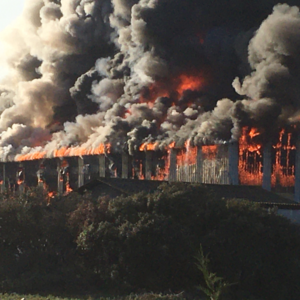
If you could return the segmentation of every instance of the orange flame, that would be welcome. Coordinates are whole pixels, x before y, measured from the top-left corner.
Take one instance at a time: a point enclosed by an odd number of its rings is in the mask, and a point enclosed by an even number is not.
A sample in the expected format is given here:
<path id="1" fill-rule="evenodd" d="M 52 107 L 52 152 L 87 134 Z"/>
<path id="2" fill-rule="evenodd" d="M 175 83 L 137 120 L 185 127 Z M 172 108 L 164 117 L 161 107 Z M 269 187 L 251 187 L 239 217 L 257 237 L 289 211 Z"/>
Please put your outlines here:
<path id="1" fill-rule="evenodd" d="M 241 184 L 250 185 L 261 185 L 263 176 L 263 160 L 262 145 L 254 141 L 253 138 L 259 135 L 257 129 L 253 128 L 249 131 L 249 128 L 243 128 L 241 136 L 239 140 L 239 172 Z M 290 161 L 291 151 L 295 151 L 295 146 L 291 144 L 291 133 L 287 133 L 283 128 L 279 133 L 279 138 L 277 143 L 273 147 L 273 151 L 275 151 L 275 161 L 272 166 L 271 184 L 273 188 L 278 186 L 285 187 L 290 187 L 294 186 L 295 179 L 294 172 L 295 174 L 294 165 Z M 287 137 L 285 143 L 283 140 L 284 135 Z"/>
<path id="2" fill-rule="evenodd" d="M 46 156 L 46 152 L 42 151 L 43 152 L 37 152 L 25 154 L 21 155 L 23 154 L 21 154 L 16 157 L 16 161 L 20 161 L 35 160 L 41 159 L 45 157 Z"/>
<path id="3" fill-rule="evenodd" d="M 205 159 L 211 160 L 215 159 L 217 155 L 218 147 L 217 145 L 206 145 L 202 146 L 202 155 L 203 155 Z"/>
<path id="4" fill-rule="evenodd" d="M 175 148 L 175 141 L 169 144 L 169 148 Z"/>
<path id="5" fill-rule="evenodd" d="M 110 153 L 111 149 L 111 145 L 109 144 L 100 144 L 97 148 L 93 148 L 75 147 L 63 147 L 54 151 L 53 156 L 56 157 L 64 157 L 75 156 L 94 155 L 98 155 L 108 153 Z M 32 153 L 24 154 L 18 154 L 15 160 L 18 161 L 22 161 L 35 160 L 42 159 L 47 157 L 47 155 L 46 151 L 37 151 Z"/>
<path id="6" fill-rule="evenodd" d="M 239 166 L 238 164 L 240 180 L 241 184 L 250 185 L 262 185 L 262 179 L 263 175 L 262 170 L 262 160 L 261 145 L 254 142 L 253 138 L 259 134 L 256 128 L 252 128 L 244 127 L 242 130 L 242 134 L 239 140 Z"/>
<path id="7" fill-rule="evenodd" d="M 51 192 L 48 192 L 48 196 L 49 198 L 53 198 L 56 194 L 57 193 L 53 191 L 49 191 Z"/>
<path id="8" fill-rule="evenodd" d="M 177 153 L 177 165 L 181 166 L 184 165 L 191 165 L 196 164 L 197 156 L 197 147 L 191 147 L 189 141 L 186 141 L 183 149 L 179 150 Z"/>
<path id="9" fill-rule="evenodd" d="M 175 97 L 179 98 L 182 96 L 183 92 L 187 90 L 198 91 L 204 86 L 205 80 L 202 74 L 193 75 L 189 74 L 182 74 L 176 77 L 175 77 L 168 81 L 157 81 L 149 86 L 143 90 L 140 95 L 140 99 L 139 99 L 141 103 L 147 103 L 148 107 L 152 108 L 156 99 L 160 97 L 170 97 L 174 98 Z M 174 91 L 177 91 L 178 95 L 176 96 L 174 95 Z"/>
<path id="10" fill-rule="evenodd" d="M 73 191 L 73 190 L 70 186 L 69 182 L 67 182 L 66 185 L 66 194 L 67 194 Z"/>
<path id="11" fill-rule="evenodd" d="M 144 143 L 140 146 L 139 151 L 143 151 L 147 150 L 150 151 L 154 151 L 156 148 L 158 144 L 157 142 L 155 143 Z"/>
<path id="12" fill-rule="evenodd" d="M 283 128 L 279 134 L 279 139 L 277 144 L 272 147 L 275 149 L 275 163 L 273 166 L 273 171 L 271 177 L 271 183 L 273 187 L 279 185 L 283 187 L 290 187 L 294 186 L 295 182 L 295 170 L 294 165 L 290 165 L 290 156 L 291 152 L 297 148 L 291 144 L 291 139 L 292 133 L 287 133 L 287 140 L 284 146 L 283 139 L 285 132 Z M 285 152 L 285 162 L 282 163 L 283 151 Z"/>
<path id="13" fill-rule="evenodd" d="M 190 90 L 195 91 L 200 90 L 203 85 L 203 78 L 198 76 L 192 76 L 183 74 L 179 77 L 180 81 L 180 82 L 176 90 L 180 94 L 178 95 L 182 95 L 185 90 Z"/>

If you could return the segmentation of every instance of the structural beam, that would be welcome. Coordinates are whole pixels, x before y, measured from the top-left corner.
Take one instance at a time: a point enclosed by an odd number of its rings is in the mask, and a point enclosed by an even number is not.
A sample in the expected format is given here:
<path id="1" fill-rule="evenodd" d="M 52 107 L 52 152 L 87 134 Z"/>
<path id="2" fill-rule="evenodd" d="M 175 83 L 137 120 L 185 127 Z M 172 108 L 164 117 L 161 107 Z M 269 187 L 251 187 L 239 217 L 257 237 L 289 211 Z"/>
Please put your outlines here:
<path id="1" fill-rule="evenodd" d="M 176 149 L 172 148 L 170 149 L 169 158 L 169 181 L 176 181 L 177 179 L 177 153 Z"/>
<path id="2" fill-rule="evenodd" d="M 99 157 L 99 177 L 106 177 L 106 158 L 104 154 L 100 154 Z"/>
<path id="3" fill-rule="evenodd" d="M 121 175 L 123 179 L 127 179 L 128 178 L 129 170 L 129 154 L 125 152 L 123 152 L 122 155 L 122 173 Z"/>
<path id="4" fill-rule="evenodd" d="M 4 162 L 2 165 L 2 178 L 1 187 L 1 191 L 3 194 L 6 190 L 6 166 Z"/>
<path id="5" fill-rule="evenodd" d="M 264 145 L 263 154 L 263 180 L 262 185 L 263 189 L 270 191 L 271 191 L 271 182 L 272 164 L 272 145 L 271 141 L 269 141 Z"/>
<path id="6" fill-rule="evenodd" d="M 151 180 L 152 174 L 152 163 L 153 151 L 151 151 L 147 150 L 145 154 L 145 179 L 147 180 Z"/>
<path id="7" fill-rule="evenodd" d="M 196 176 L 195 181 L 199 183 L 202 183 L 203 162 L 202 147 L 203 146 L 197 146 L 197 150 L 196 165 Z"/>
<path id="8" fill-rule="evenodd" d="M 59 194 L 63 194 L 64 190 L 64 180 L 62 172 L 61 164 L 61 160 L 59 159 L 58 158 L 57 165 L 57 193 Z"/>
<path id="9" fill-rule="evenodd" d="M 300 202 L 300 133 L 297 134 L 296 147 L 296 154 L 295 171 L 295 184 L 294 199 L 296 202 Z"/>
<path id="10" fill-rule="evenodd" d="M 84 181 L 84 161 L 83 157 L 78 157 L 78 187 L 79 187 L 83 186 L 85 182 Z"/>
<path id="11" fill-rule="evenodd" d="M 238 185 L 239 183 L 239 173 L 238 169 L 239 155 L 239 148 L 238 141 L 230 141 L 228 146 L 228 150 L 229 168 L 229 183 L 232 185 Z"/>

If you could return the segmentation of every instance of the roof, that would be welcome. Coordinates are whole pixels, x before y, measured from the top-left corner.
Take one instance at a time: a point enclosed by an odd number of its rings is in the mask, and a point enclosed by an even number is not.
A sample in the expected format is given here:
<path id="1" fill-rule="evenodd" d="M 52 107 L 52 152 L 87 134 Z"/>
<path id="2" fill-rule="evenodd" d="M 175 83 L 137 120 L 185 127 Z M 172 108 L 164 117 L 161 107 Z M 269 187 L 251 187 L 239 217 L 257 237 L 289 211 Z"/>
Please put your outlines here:
<path id="1" fill-rule="evenodd" d="M 300 204 L 275 193 L 268 191 L 256 186 L 234 185 L 201 184 L 204 186 L 217 198 L 224 199 L 235 199 L 246 200 L 258 203 L 263 207 L 272 207 L 276 206 L 282 209 L 291 209 L 300 210 Z M 169 183 L 169 182 L 162 181 L 142 180 L 115 178 L 99 178 L 89 182 L 76 190 L 78 193 L 82 193 L 87 190 L 91 191 L 95 196 L 99 196 L 108 194 L 112 197 L 122 195 L 128 195 L 138 193 L 143 191 L 149 193 L 153 192 L 163 183 Z M 183 183 L 188 185 L 196 183 Z M 172 182 L 172 184 L 176 184 L 176 182 Z"/>
<path id="2" fill-rule="evenodd" d="M 137 193 L 145 191 L 146 192 L 154 192 L 164 181 L 141 180 L 132 179 L 112 178 L 99 178 L 94 180 L 87 183 L 76 190 L 77 192 L 82 193 L 86 190 L 91 190 L 97 187 L 101 186 L 105 186 L 110 188 L 116 191 L 120 194 L 128 195 Z"/>
<path id="3" fill-rule="evenodd" d="M 207 184 L 203 185 L 210 189 L 213 194 L 217 197 L 225 199 L 242 199 L 261 204 L 261 206 L 266 207 L 272 207 L 276 206 L 282 209 L 295 209 L 300 210 L 300 204 L 292 200 L 282 196 L 276 193 L 268 191 L 262 188 L 257 186 L 235 185 L 227 185 Z"/>

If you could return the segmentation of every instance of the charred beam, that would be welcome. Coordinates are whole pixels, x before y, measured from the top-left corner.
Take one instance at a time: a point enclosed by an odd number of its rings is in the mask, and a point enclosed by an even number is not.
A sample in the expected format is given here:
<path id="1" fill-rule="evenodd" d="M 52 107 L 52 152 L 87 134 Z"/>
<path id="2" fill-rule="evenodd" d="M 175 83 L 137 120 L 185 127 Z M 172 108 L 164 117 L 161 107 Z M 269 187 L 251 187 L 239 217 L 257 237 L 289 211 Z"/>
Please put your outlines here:
<path id="1" fill-rule="evenodd" d="M 295 184 L 294 199 L 296 202 L 300 202 L 300 133 L 298 133 L 296 143 L 296 154 L 295 171 Z"/>
<path id="2" fill-rule="evenodd" d="M 170 161 L 169 168 L 169 181 L 176 181 L 177 177 L 177 153 L 176 149 L 172 148 L 170 149 L 169 158 L 169 163 Z"/>
<path id="3" fill-rule="evenodd" d="M 147 150 L 145 153 L 145 179 L 147 180 L 151 180 L 152 174 L 152 165 L 153 151 L 151 151 Z"/>
<path id="4" fill-rule="evenodd" d="M 123 152 L 122 155 L 122 175 L 121 175 L 123 179 L 127 179 L 129 176 L 128 177 L 129 171 L 129 154 L 125 152 Z"/>
<path id="5" fill-rule="evenodd" d="M 263 180 L 262 185 L 263 189 L 270 191 L 271 191 L 271 181 L 272 163 L 272 158 L 271 154 L 272 144 L 269 140 L 265 145 L 263 151 Z"/>
<path id="6" fill-rule="evenodd" d="M 229 183 L 232 185 L 238 185 L 239 183 L 239 174 L 238 170 L 239 154 L 239 146 L 237 141 L 231 141 L 228 146 L 229 164 Z"/>
<path id="7" fill-rule="evenodd" d="M 83 157 L 78 157 L 78 188 L 84 185 L 85 181 L 84 178 L 85 173 L 84 170 L 85 172 L 84 166 L 85 168 L 84 161 Z"/>
<path id="8" fill-rule="evenodd" d="M 106 177 L 106 156 L 104 154 L 100 154 L 102 155 L 99 155 L 99 177 Z"/>
<path id="9" fill-rule="evenodd" d="M 203 163 L 202 146 L 197 146 L 197 150 L 196 165 L 196 176 L 195 181 L 199 183 L 202 183 L 202 175 Z"/>

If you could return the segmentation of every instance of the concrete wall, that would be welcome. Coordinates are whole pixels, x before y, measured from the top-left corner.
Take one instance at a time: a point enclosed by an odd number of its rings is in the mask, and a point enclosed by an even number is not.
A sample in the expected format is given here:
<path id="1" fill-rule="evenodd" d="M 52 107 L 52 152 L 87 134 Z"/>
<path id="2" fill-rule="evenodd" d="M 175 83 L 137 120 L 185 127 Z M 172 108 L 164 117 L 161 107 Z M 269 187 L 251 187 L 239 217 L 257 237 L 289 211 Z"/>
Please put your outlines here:
<path id="1" fill-rule="evenodd" d="M 291 220 L 292 222 L 300 224 L 300 210 L 294 210 L 282 209 L 278 209 L 278 215 L 284 216 L 285 217 Z"/>

